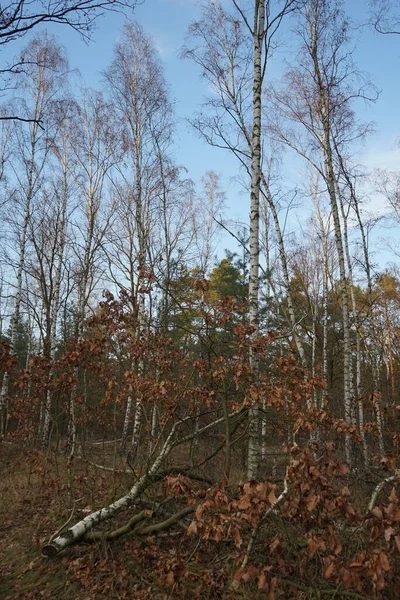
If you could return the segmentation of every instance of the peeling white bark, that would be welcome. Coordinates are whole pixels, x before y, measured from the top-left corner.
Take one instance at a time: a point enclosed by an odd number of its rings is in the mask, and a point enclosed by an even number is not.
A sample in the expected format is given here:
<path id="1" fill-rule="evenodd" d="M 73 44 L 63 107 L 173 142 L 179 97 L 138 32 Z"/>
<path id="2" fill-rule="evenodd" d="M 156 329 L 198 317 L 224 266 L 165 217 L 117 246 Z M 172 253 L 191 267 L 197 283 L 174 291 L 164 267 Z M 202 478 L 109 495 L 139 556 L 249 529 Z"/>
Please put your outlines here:
<path id="1" fill-rule="evenodd" d="M 259 256 L 260 198 L 261 176 L 261 120 L 263 71 L 262 67 L 263 53 L 263 44 L 265 33 L 265 0 L 255 0 L 253 37 L 254 57 L 253 86 L 253 125 L 251 143 L 251 185 L 250 208 L 250 255 L 249 278 L 249 321 L 253 329 L 252 340 L 256 340 L 259 334 Z M 249 431 L 247 477 L 249 480 L 257 478 L 260 455 L 259 408 L 257 402 L 254 402 L 249 411 Z M 256 377 L 258 372 L 258 360 L 251 348 L 250 353 L 250 365 Z"/>

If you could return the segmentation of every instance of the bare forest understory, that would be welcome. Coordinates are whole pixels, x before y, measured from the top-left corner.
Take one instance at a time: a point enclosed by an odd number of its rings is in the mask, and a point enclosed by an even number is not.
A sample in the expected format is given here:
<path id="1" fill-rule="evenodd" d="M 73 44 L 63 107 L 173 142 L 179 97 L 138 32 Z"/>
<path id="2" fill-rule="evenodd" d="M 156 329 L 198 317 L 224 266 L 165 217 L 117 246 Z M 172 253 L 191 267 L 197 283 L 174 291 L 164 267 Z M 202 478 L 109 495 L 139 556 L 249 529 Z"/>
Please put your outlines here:
<path id="1" fill-rule="evenodd" d="M 122 473 L 124 462 L 107 447 L 90 452 L 90 460 L 109 467 L 109 472 L 93 466 L 88 459 L 76 458 L 72 467 L 65 457 L 52 453 L 22 452 L 13 444 L 3 444 L 1 449 L 0 564 L 0 597 L 6 599 L 58 598 L 68 600 L 119 598 L 159 599 L 178 598 L 310 598 L 398 598 L 399 574 L 399 539 L 398 528 L 400 506 L 390 481 L 384 486 L 371 511 L 368 506 L 375 497 L 381 478 L 387 478 L 387 471 L 378 468 L 366 476 L 350 478 L 345 472 L 336 472 L 337 493 L 328 495 L 332 517 L 318 525 L 320 497 L 317 501 L 310 485 L 303 503 L 304 515 L 287 516 L 287 506 L 269 512 L 272 504 L 284 489 L 282 478 L 288 457 L 280 459 L 277 466 L 270 458 L 265 463 L 266 471 L 274 470 L 278 474 L 267 479 L 268 484 L 254 484 L 253 489 L 238 484 L 243 474 L 242 470 L 232 469 L 231 483 L 212 487 L 208 482 L 209 468 L 192 479 L 188 476 L 170 476 L 150 486 L 134 505 L 55 558 L 44 557 L 40 551 L 60 532 L 98 507 L 108 505 L 125 493 L 135 479 L 133 473 Z M 293 502 L 304 482 L 295 484 L 297 493 L 288 495 Z"/>
<path id="2" fill-rule="evenodd" d="M 285 507 L 267 514 L 273 501 L 284 488 L 280 475 L 268 479 L 270 485 L 254 484 L 253 490 L 231 483 L 213 488 L 201 481 L 184 476 L 172 476 L 149 487 L 135 505 L 56 558 L 41 556 L 41 549 L 69 524 L 84 517 L 95 508 L 113 502 L 131 486 L 133 477 L 118 470 L 102 471 L 77 457 L 72 468 L 65 458 L 37 452 L 20 452 L 14 445 L 4 444 L 1 451 L 0 597 L 6 599 L 60 598 L 82 600 L 92 598 L 239 598 L 398 598 L 399 574 L 399 536 L 394 533 L 400 509 L 394 493 L 387 499 L 393 483 L 387 482 L 372 512 L 368 508 L 380 477 L 386 476 L 378 469 L 367 477 L 357 478 L 338 473 L 336 484 L 347 493 L 336 497 L 346 504 L 338 516 L 322 526 L 317 524 L 318 504 L 312 494 L 308 494 L 304 503 L 307 513 L 300 519 L 287 517 Z M 110 465 L 115 462 L 113 452 L 94 451 L 90 459 Z M 199 508 L 208 502 L 209 518 L 198 517 Z M 254 528 L 259 528 L 249 555 L 249 548 Z M 242 472 L 232 471 L 232 481 L 240 479 Z M 274 468 L 273 461 L 267 461 L 266 469 Z M 277 469 L 284 473 L 286 460 Z"/>
<path id="3" fill-rule="evenodd" d="M 87 321 L 85 340 L 73 343 L 56 362 L 49 363 L 39 357 L 19 375 L 6 345 L 2 360 L 16 389 L 7 433 L 1 445 L 2 597 L 9 598 L 206 598 L 397 598 L 400 573 L 400 516 L 399 475 L 394 461 L 399 437 L 389 426 L 396 422 L 398 407 L 386 411 L 385 446 L 394 449 L 381 456 L 374 395 L 364 399 L 366 441 L 370 460 L 366 466 L 359 429 L 333 413 L 323 399 L 326 385 L 318 374 L 313 378 L 298 366 L 293 354 L 272 356 L 276 334 L 254 340 L 251 326 L 237 317 L 243 310 L 231 298 L 212 304 L 202 303 L 201 313 L 209 332 L 203 348 L 209 350 L 208 357 L 194 360 L 189 351 L 173 350 L 171 340 L 150 333 L 139 340 L 130 333 L 135 319 L 126 300 L 116 300 L 108 293 L 95 316 Z M 259 460 L 257 481 L 247 479 L 249 419 L 256 400 L 259 410 Z M 138 438 L 117 436 L 123 429 L 123 411 L 131 392 L 141 402 L 142 425 Z M 40 410 L 49 391 L 58 410 L 53 415 L 50 441 L 45 450 L 36 450 Z M 75 426 L 72 432 L 65 418 L 72 396 L 75 400 Z M 257 380 L 247 361 L 250 346 L 259 366 Z M 132 369 L 132 356 L 148 368 Z M 196 288 L 207 294 L 206 282 L 199 282 Z M 84 381 L 84 394 L 77 395 L 78 382 Z M 344 464 L 350 447 L 351 465 Z M 225 355 L 215 350 L 224 346 Z"/>

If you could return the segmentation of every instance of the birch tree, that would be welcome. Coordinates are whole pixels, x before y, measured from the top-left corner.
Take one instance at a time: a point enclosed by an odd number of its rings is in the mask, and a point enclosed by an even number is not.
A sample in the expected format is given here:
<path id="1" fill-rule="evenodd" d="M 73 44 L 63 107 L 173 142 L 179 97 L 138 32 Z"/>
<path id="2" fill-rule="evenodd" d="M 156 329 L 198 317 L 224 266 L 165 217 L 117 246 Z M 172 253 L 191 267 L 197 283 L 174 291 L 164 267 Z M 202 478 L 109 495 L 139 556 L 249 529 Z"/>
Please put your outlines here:
<path id="1" fill-rule="evenodd" d="M 29 228 L 34 201 L 42 185 L 43 176 L 51 145 L 51 137 L 55 135 L 57 120 L 55 116 L 55 108 L 57 96 L 63 85 L 68 66 L 60 48 L 50 36 L 45 35 L 33 39 L 21 53 L 20 60 L 27 64 L 25 70 L 20 74 L 18 91 L 24 95 L 15 101 L 31 124 L 21 127 L 17 122 L 14 126 L 16 145 L 14 152 L 13 175 L 18 183 L 15 195 L 20 219 L 15 223 L 18 233 L 18 255 L 10 261 L 15 265 L 16 277 L 10 339 L 11 353 L 15 351 L 17 328 L 20 320 L 23 284 L 27 247 L 29 240 Z M 3 377 L 0 399 L 0 412 L 3 416 L 2 431 L 5 427 L 4 416 L 5 399 L 8 392 L 8 372 Z M 46 114 L 46 128 L 39 124 L 44 120 Z"/>
<path id="2" fill-rule="evenodd" d="M 72 115 L 73 105 L 68 99 L 64 99 L 58 117 L 60 121 L 58 136 L 53 142 L 52 150 L 56 160 L 52 163 L 56 172 L 50 186 L 43 192 L 42 209 L 32 221 L 32 244 L 36 255 L 36 259 L 30 271 L 31 276 L 36 277 L 39 283 L 41 300 L 45 317 L 45 323 L 43 339 L 43 356 L 52 363 L 56 360 L 57 334 L 61 298 L 67 303 L 69 296 L 68 289 L 63 283 L 65 272 L 68 237 L 69 233 L 70 217 L 74 209 L 72 202 L 73 198 L 74 184 L 73 179 L 69 170 L 70 148 L 70 129 L 68 121 Z M 52 403 L 52 397 L 50 389 L 53 371 L 50 367 L 43 416 L 40 422 L 40 435 L 42 448 L 46 448 L 49 444 Z"/>
<path id="3" fill-rule="evenodd" d="M 39 26 L 43 26 L 47 23 L 53 23 L 67 25 L 80 34 L 86 41 L 90 40 L 97 18 L 109 11 L 121 11 L 127 8 L 132 9 L 137 4 L 136 0 L 39 0 L 33 3 L 28 0 L 9 0 L 0 7 L 0 50 L 24 37 Z M 2 92 L 13 89 L 14 81 L 18 79 L 20 73 L 25 70 L 27 64 L 25 58 L 20 56 L 6 64 L 0 69 L 0 78 L 3 83 Z M 26 114 L 17 110 L 17 107 L 10 104 L 0 116 L 0 120 L 17 121 L 28 123 L 40 123 L 38 114 Z"/>
<path id="4" fill-rule="evenodd" d="M 329 272 L 329 247 L 331 224 L 330 226 L 331 218 L 330 212 L 328 215 L 324 214 L 320 201 L 319 177 L 317 176 L 313 183 L 311 191 L 312 198 L 315 210 L 315 216 L 317 236 L 322 248 L 323 265 L 322 288 L 322 320 L 323 326 L 322 355 L 322 372 L 326 385 L 322 393 L 322 399 L 321 406 L 325 407 L 327 400 L 328 368 L 328 324 L 329 314 L 328 310 Z"/>
<path id="5" fill-rule="evenodd" d="M 214 93 L 205 104 L 205 109 L 191 123 L 211 145 L 227 149 L 236 156 L 247 173 L 250 181 L 250 215 L 249 220 L 250 244 L 249 291 L 248 297 L 249 319 L 255 341 L 259 332 L 259 272 L 260 250 L 260 199 L 262 175 L 262 103 L 267 64 L 273 40 L 284 17 L 297 9 L 298 2 L 291 0 L 276 4 L 268 0 L 256 0 L 250 7 L 233 0 L 232 13 L 225 10 L 219 2 L 207 2 L 201 21 L 194 22 L 189 31 L 191 45 L 184 49 L 183 55 L 195 61 L 201 68 L 203 74 L 211 84 Z M 248 458 L 248 479 L 256 478 L 260 454 L 258 406 L 254 404 L 250 410 Z M 250 350 L 250 362 L 256 377 L 258 369 L 257 361 Z"/>
<path id="6" fill-rule="evenodd" d="M 356 97 L 367 97 L 368 82 L 358 80 L 351 53 L 347 49 L 349 38 L 349 28 L 340 2 L 329 3 L 324 0 L 309 0 L 301 12 L 300 34 L 301 46 L 297 66 L 287 73 L 288 91 L 277 93 L 275 105 L 286 120 L 286 126 L 275 125 L 275 131 L 279 138 L 311 164 L 324 181 L 331 208 L 340 275 L 343 337 L 343 395 L 345 420 L 350 424 L 354 424 L 354 400 L 351 393 L 351 353 L 350 312 L 348 292 L 348 271 L 346 265 L 345 247 L 337 186 L 338 167 L 335 158 L 335 148 L 345 148 L 363 135 L 365 128 L 360 129 L 355 126 L 352 106 Z M 351 439 L 347 434 L 345 448 L 347 461 L 351 461 Z"/>
<path id="7" fill-rule="evenodd" d="M 220 177 L 213 171 L 209 171 L 201 178 L 201 189 L 192 211 L 193 222 L 192 224 L 194 240 L 201 275 L 204 279 L 209 272 L 216 249 L 216 245 L 218 238 L 218 220 L 223 212 L 226 196 L 222 188 Z"/>
<path id="8" fill-rule="evenodd" d="M 70 123 L 70 154 L 68 167 L 75 182 L 80 201 L 75 212 L 74 229 L 76 233 L 73 243 L 73 250 L 75 258 L 75 271 L 74 276 L 77 298 L 76 333 L 78 341 L 83 340 L 84 324 L 90 302 L 90 298 L 102 274 L 100 250 L 102 246 L 105 231 L 109 222 L 105 207 L 105 195 L 106 177 L 119 159 L 118 147 L 120 143 L 111 109 L 101 94 L 84 89 L 80 106 L 75 105 L 74 118 Z M 75 452 L 76 438 L 76 392 L 71 395 L 69 421 L 68 449 L 71 459 Z"/>
<path id="9" fill-rule="evenodd" d="M 125 128 L 125 160 L 118 172 L 119 177 L 114 186 L 114 192 L 119 207 L 113 235 L 114 239 L 108 250 L 110 256 L 128 282 L 126 287 L 132 302 L 132 308 L 136 314 L 138 338 L 142 337 L 147 326 L 145 299 L 142 287 L 146 273 L 152 229 L 154 225 L 154 210 L 160 206 L 160 192 L 163 199 L 162 190 L 167 162 L 165 154 L 171 142 L 172 120 L 172 110 L 160 61 L 155 50 L 152 40 L 138 23 L 133 22 L 125 26 L 121 40 L 115 45 L 113 61 L 104 74 L 115 109 Z M 144 407 L 141 398 L 137 395 L 134 417 L 131 454 L 136 455 Z M 122 438 L 122 449 L 125 445 L 132 410 L 132 396 L 127 399 Z M 145 366 L 140 360 L 136 367 L 141 375 Z"/>

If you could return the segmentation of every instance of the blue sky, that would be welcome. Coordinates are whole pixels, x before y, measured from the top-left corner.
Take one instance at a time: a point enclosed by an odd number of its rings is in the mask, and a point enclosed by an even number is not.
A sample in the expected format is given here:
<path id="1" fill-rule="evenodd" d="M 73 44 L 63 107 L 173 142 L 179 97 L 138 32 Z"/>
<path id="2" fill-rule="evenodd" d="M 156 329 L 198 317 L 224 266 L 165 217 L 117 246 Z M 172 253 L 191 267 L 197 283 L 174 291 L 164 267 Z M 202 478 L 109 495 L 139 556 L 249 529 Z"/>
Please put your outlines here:
<path id="1" fill-rule="evenodd" d="M 238 174 L 238 162 L 226 152 L 209 147 L 191 131 L 185 121 L 198 107 L 207 92 L 206 82 L 202 81 L 194 65 L 189 61 L 179 59 L 179 50 L 184 42 L 188 24 L 200 15 L 201 3 L 195 0 L 146 0 L 136 8 L 133 16 L 153 38 L 164 65 L 172 96 L 175 100 L 175 108 L 178 121 L 176 151 L 177 162 L 185 166 L 190 177 L 197 180 L 207 171 L 211 169 L 222 175 L 228 199 L 228 216 L 246 222 L 248 211 L 248 196 L 242 193 L 232 179 Z M 400 165 L 400 152 L 395 144 L 400 135 L 399 108 L 400 85 L 398 74 L 400 51 L 400 36 L 382 36 L 364 27 L 356 52 L 357 65 L 369 74 L 372 81 L 382 94 L 376 104 L 367 106 L 360 104 L 358 113 L 361 119 L 375 121 L 376 133 L 368 139 L 358 154 L 359 161 L 365 164 L 368 170 L 376 167 L 394 169 Z M 52 25 L 46 29 L 55 34 L 68 51 L 71 66 L 79 68 L 88 85 L 96 88 L 101 86 L 101 72 L 111 61 L 114 43 L 118 38 L 125 19 L 121 14 L 108 14 L 98 21 L 98 26 L 89 45 L 85 44 L 75 32 L 65 27 Z M 367 0 L 346 0 L 346 7 L 351 17 L 365 20 Z M 285 43 L 280 53 L 280 58 L 290 58 L 290 27 L 284 30 Z M 304 172 L 303 167 L 296 161 L 292 161 L 289 178 L 294 180 Z M 9 46 L 3 54 L 3 60 L 18 51 L 19 43 Z M 373 194 L 370 209 L 374 210 L 382 208 L 382 200 Z M 293 223 L 305 221 L 306 213 L 301 209 Z M 376 232 L 377 243 L 382 233 Z M 386 261 L 384 252 L 380 260 Z M 230 5 L 230 0 L 225 0 L 226 5 Z M 24 45 L 28 38 L 24 38 Z"/>

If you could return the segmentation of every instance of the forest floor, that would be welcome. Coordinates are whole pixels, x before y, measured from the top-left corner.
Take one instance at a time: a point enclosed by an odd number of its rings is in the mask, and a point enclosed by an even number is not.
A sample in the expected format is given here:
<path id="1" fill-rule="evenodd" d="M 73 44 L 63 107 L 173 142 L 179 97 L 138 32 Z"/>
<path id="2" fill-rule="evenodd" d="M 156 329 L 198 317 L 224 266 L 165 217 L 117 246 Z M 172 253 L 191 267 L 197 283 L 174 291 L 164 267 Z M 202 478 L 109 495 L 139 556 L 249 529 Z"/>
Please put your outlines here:
<path id="1" fill-rule="evenodd" d="M 133 473 L 115 473 L 100 470 L 76 458 L 70 470 L 66 458 L 53 452 L 47 456 L 37 451 L 24 451 L 14 444 L 0 443 L 0 600 L 101 600 L 105 599 L 174 600 L 218 599 L 225 600 L 263 599 L 268 600 L 316 600 L 320 598 L 363 598 L 367 596 L 328 587 L 323 578 L 307 581 L 291 581 L 279 580 L 279 585 L 272 595 L 258 590 L 256 582 L 234 590 L 231 583 L 238 566 L 232 541 L 217 543 L 197 536 L 188 536 L 186 529 L 191 520 L 189 515 L 183 527 L 175 526 L 167 532 L 152 536 L 140 537 L 131 532 L 114 542 L 82 543 L 69 548 L 55 558 L 43 557 L 40 550 L 58 532 L 77 521 L 93 510 L 106 505 L 126 493 L 132 484 Z M 165 492 L 160 483 L 151 489 L 145 500 L 150 503 Z M 132 515 L 124 513 L 112 521 L 112 529 L 126 523 Z M 395 599 L 399 597 L 394 589 L 388 589 L 382 597 Z M 264 561 L 268 551 L 270 540 L 260 550 Z M 181 501 L 177 497 L 168 507 L 177 510 Z M 271 538 L 276 533 L 271 522 Z M 297 593 L 292 592 L 294 583 Z"/>
<path id="2" fill-rule="evenodd" d="M 0 450 L 0 599 L 5 600 L 21 599 L 94 600 L 127 598 L 171 600 L 178 598 L 258 598 L 258 594 L 246 595 L 224 589 L 221 566 L 227 551 L 222 546 L 219 554 L 208 552 L 208 544 L 204 542 L 201 559 L 192 560 L 198 541 L 187 537 L 182 529 L 160 537 L 135 538 L 131 533 L 115 542 L 76 545 L 54 559 L 41 556 L 41 549 L 55 532 L 61 529 L 69 519 L 72 524 L 87 513 L 117 498 L 129 489 L 130 476 L 98 471 L 76 459 L 72 475 L 64 458 L 17 450 L 16 446 L 2 443 Z M 185 569 L 186 582 L 179 581 Z M 126 514 L 120 523 L 127 520 Z"/>

